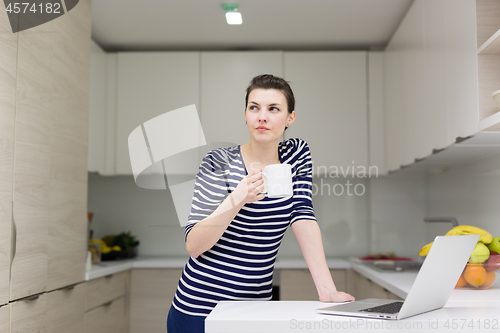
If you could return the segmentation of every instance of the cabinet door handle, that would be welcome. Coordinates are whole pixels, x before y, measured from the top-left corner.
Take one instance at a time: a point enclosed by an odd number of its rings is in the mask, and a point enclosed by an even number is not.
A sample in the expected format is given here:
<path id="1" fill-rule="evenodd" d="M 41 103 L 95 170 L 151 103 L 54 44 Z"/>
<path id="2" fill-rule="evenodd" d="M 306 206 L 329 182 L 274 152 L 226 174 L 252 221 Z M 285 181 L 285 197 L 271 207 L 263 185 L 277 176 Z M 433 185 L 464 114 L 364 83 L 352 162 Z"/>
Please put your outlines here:
<path id="1" fill-rule="evenodd" d="M 103 304 L 102 306 L 106 306 L 104 307 L 110 306 L 113 302 L 114 301 L 110 301 L 108 302 Z"/>
<path id="2" fill-rule="evenodd" d="M 24 300 L 29 301 L 33 301 L 38 299 L 39 297 L 39 295 L 35 295 L 33 296 L 32 296 L 24 298 Z"/>
<path id="3" fill-rule="evenodd" d="M 71 285 L 60 289 L 63 290 L 68 291 L 74 289 L 76 285 L 77 284 L 72 284 L 74 285 Z"/>
<path id="4" fill-rule="evenodd" d="M 113 277 L 114 274 L 110 274 L 110 275 L 105 276 L 105 278 L 109 278 Z"/>

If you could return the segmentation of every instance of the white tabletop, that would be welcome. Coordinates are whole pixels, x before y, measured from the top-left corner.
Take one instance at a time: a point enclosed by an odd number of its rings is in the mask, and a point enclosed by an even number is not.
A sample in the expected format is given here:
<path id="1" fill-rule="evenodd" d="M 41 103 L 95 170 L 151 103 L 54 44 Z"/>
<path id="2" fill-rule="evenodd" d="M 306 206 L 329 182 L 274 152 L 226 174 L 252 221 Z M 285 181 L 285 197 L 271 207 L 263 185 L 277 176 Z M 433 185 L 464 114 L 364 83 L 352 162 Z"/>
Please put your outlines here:
<path id="1" fill-rule="evenodd" d="M 252 332 L 259 333 L 271 332 L 275 333 L 286 332 L 394 332 L 449 332 L 453 331 L 464 332 L 500 332 L 500 281 L 487 290 L 465 290 L 455 289 L 444 308 L 404 319 L 399 321 L 359 318 L 317 314 L 316 309 L 335 305 L 340 303 L 323 303 L 316 301 L 270 301 L 266 302 L 258 301 L 235 302 L 225 301 L 219 303 L 207 318 L 205 322 L 205 329 L 207 333 Z M 381 272 L 352 260 L 351 268 L 402 298 L 406 298 L 416 277 L 417 272 Z"/>
<path id="2" fill-rule="evenodd" d="M 495 306 L 479 307 L 447 306 L 441 309 L 397 321 L 359 318 L 318 314 L 315 309 L 335 305 L 322 303 L 317 301 L 220 301 L 205 321 L 205 333 L 271 333 L 294 332 L 429 332 L 477 332 L 500 332 L 500 301 Z"/>

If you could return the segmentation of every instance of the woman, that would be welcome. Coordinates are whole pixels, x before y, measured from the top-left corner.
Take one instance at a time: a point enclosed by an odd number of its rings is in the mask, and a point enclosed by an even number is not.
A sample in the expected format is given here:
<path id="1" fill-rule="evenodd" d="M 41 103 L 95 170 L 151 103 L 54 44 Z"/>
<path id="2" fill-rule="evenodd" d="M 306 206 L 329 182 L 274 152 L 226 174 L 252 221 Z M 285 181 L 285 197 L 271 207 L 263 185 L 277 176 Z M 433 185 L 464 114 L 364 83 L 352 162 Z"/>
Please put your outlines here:
<path id="1" fill-rule="evenodd" d="M 351 295 L 337 291 L 326 263 L 320 232 L 312 207 L 312 162 L 307 142 L 299 139 L 291 139 L 280 143 L 283 132 L 295 122 L 294 99 L 293 92 L 285 80 L 268 74 L 255 77 L 247 88 L 245 118 L 251 140 L 242 146 L 212 150 L 203 160 L 196 180 L 191 211 L 185 231 L 186 249 L 191 256 L 183 271 L 168 317 L 167 329 L 169 333 L 186 332 L 204 332 L 204 319 L 220 300 L 270 300 L 272 295 L 272 281 L 275 259 L 284 233 L 290 224 L 311 273 L 321 302 L 341 302 L 355 300 Z M 284 163 L 292 165 L 292 172 L 294 193 L 292 197 L 280 198 L 267 198 L 263 192 L 265 187 L 261 172 L 266 165 Z"/>

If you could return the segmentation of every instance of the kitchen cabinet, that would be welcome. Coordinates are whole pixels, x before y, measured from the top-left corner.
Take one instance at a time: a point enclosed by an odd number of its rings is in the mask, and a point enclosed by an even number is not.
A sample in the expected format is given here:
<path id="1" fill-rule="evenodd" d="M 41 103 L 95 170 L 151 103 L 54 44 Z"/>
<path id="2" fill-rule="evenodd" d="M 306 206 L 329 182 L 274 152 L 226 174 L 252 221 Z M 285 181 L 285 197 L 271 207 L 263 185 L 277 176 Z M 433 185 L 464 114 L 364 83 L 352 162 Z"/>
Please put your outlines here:
<path id="1" fill-rule="evenodd" d="M 498 1 L 488 0 L 476 0 L 477 39 L 478 88 L 479 120 L 479 130 L 484 131 L 500 131 L 500 113 L 498 108 L 491 96 L 494 91 L 500 90 L 500 6 Z"/>
<path id="2" fill-rule="evenodd" d="M 182 273 L 182 269 L 133 269 L 131 272 L 131 304 L 130 333 L 148 333 L 165 331 L 167 316 L 176 291 L 179 279 Z"/>
<path id="3" fill-rule="evenodd" d="M 2 33 L 0 36 L 0 91 L 3 91 L 0 95 L 0 204 L 0 306 L 9 302 L 11 247 L 12 235 L 11 231 L 12 223 L 12 203 L 13 197 L 12 190 L 14 158 L 15 122 L 16 70 L 18 35 L 10 33 Z M 0 31 L 7 31 L 11 30 L 7 15 L 0 15 Z M 6 310 L 2 307 L 0 312 L 4 313 Z"/>
<path id="4" fill-rule="evenodd" d="M 290 82 L 296 98 L 296 120 L 285 133 L 285 138 L 299 137 L 307 141 L 310 147 L 313 160 L 313 175 L 329 175 L 331 171 L 341 173 L 340 168 L 348 173 L 354 168 L 357 172 L 359 167 L 368 168 L 368 136 L 367 101 L 367 53 L 363 51 L 337 52 L 284 52 L 284 78 Z"/>
<path id="5" fill-rule="evenodd" d="M 387 166 L 390 172 L 409 165 L 476 133 L 478 129 L 478 108 L 475 21 L 475 0 L 452 1 L 448 0 L 415 0 L 385 50 L 385 55 L 387 154 Z"/>
<path id="6" fill-rule="evenodd" d="M 11 264 L 11 278 L 10 301 L 80 282 L 84 279 L 86 247 L 86 212 L 88 109 L 88 98 L 90 51 L 90 1 L 80 1 L 77 7 L 67 14 L 45 24 L 18 33 L 16 80 L 15 138 L 13 151 L 14 165 L 13 171 L 14 177 L 12 193 L 13 209 L 12 223 L 15 236 Z"/>
<path id="7" fill-rule="evenodd" d="M 239 52 L 201 52 L 201 110 L 202 126 L 208 142 L 228 142 L 235 145 L 244 144 L 250 139 L 244 117 L 246 89 L 254 76 L 261 74 L 273 74 L 281 77 L 283 69 L 282 52 L 278 51 L 243 51 Z"/>
<path id="8" fill-rule="evenodd" d="M 129 329 L 130 308 L 129 303 L 129 292 L 130 288 L 129 275 L 129 271 L 119 273 L 88 281 L 86 284 L 86 290 L 84 322 L 84 332 L 117 332 L 128 333 Z"/>
<path id="9" fill-rule="evenodd" d="M 369 279 L 356 272 L 352 271 L 353 281 L 353 296 L 358 300 L 369 298 L 390 299 L 398 300 L 402 300 L 400 297 L 392 293 L 386 289 L 375 283 Z"/>
<path id="10" fill-rule="evenodd" d="M 285 301 L 317 301 L 319 298 L 317 290 L 311 275 L 308 269 L 281 269 L 279 274 L 280 276 L 279 284 L 280 294 L 280 300 Z M 338 290 L 347 292 L 348 288 L 347 270 L 341 269 L 329 269 L 337 289 Z"/>
<path id="11" fill-rule="evenodd" d="M 16 333 L 21 332 L 25 333 L 46 332 L 46 322 L 47 300 L 48 296 L 45 292 L 38 295 L 31 296 L 27 298 L 10 303 L 10 333 Z"/>
<path id="12" fill-rule="evenodd" d="M 89 124 L 88 147 L 88 172 L 97 172 L 100 174 L 106 174 L 107 170 L 108 164 L 114 163 L 113 151 L 108 151 L 106 145 L 108 138 L 114 137 L 114 129 L 108 133 L 108 123 L 110 116 L 114 114 L 114 108 L 108 108 L 107 103 L 108 95 L 115 97 L 115 91 L 107 91 L 108 84 L 107 79 L 108 73 L 115 64 L 111 62 L 116 58 L 116 54 L 112 54 L 108 56 L 106 52 L 99 47 L 92 39 L 91 45 L 90 83 L 89 100 Z"/>
<path id="13" fill-rule="evenodd" d="M 106 55 L 94 44 L 93 58 L 90 132 L 92 136 L 89 140 L 89 170 L 105 174 L 132 175 L 128 149 L 128 135 L 144 122 L 169 111 L 192 104 L 196 104 L 207 143 L 245 144 L 249 139 L 244 117 L 246 88 L 253 77 L 259 74 L 270 73 L 290 80 L 297 98 L 297 108 L 298 121 L 286 132 L 285 137 L 302 137 L 310 144 L 315 162 L 323 170 L 333 167 L 351 169 L 356 166 L 368 167 L 367 68 L 367 53 L 363 51 L 343 52 L 226 51 L 222 52 L 131 52 Z M 314 86 L 309 82 L 318 82 Z"/>
<path id="14" fill-rule="evenodd" d="M 72 286 L 46 293 L 47 300 L 46 317 L 46 323 L 45 325 L 47 333 L 84 333 L 84 321 L 85 295 L 86 287 L 85 282 Z"/>
<path id="15" fill-rule="evenodd" d="M 84 333 L 106 333 L 110 332 L 127 333 L 128 331 L 126 327 L 127 318 L 126 315 L 126 302 L 125 297 L 120 297 L 89 311 L 85 313 L 85 326 Z"/>
<path id="16" fill-rule="evenodd" d="M 193 104 L 199 106 L 199 93 L 200 81 L 199 77 L 200 57 L 199 52 L 129 52 L 117 54 L 116 91 L 116 164 L 115 175 L 132 175 L 128 146 L 128 137 L 133 130 L 147 121 L 170 111 Z M 189 125 L 180 123 L 171 125 L 177 128 Z M 175 144 L 174 142 L 164 144 Z"/>
<path id="17" fill-rule="evenodd" d="M 10 331 L 10 304 L 7 304 L 0 307 L 0 333 L 9 333 Z"/>

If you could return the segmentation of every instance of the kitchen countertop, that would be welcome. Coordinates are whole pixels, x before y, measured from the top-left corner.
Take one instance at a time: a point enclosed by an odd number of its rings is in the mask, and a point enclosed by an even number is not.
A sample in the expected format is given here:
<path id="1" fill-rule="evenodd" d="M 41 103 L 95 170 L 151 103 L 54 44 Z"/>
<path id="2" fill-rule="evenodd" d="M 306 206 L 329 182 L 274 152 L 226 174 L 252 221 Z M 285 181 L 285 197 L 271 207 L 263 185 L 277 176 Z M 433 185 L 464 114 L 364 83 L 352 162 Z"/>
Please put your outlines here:
<path id="1" fill-rule="evenodd" d="M 90 271 L 85 273 L 85 280 L 87 281 L 135 268 L 141 269 L 155 269 L 178 268 L 183 268 L 189 258 L 185 257 L 152 257 L 140 256 L 133 259 L 110 261 L 104 261 L 97 265 L 93 265 Z M 307 265 L 303 259 L 291 258 L 278 258 L 275 265 L 275 269 L 307 269 Z M 327 263 L 330 269 L 347 269 L 351 268 L 351 263 L 347 260 L 343 258 L 328 258 Z"/>

